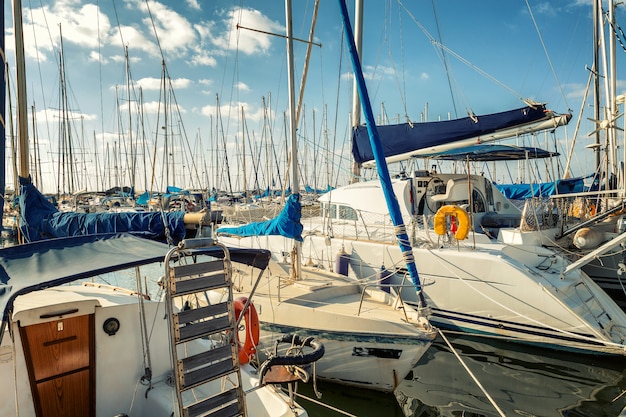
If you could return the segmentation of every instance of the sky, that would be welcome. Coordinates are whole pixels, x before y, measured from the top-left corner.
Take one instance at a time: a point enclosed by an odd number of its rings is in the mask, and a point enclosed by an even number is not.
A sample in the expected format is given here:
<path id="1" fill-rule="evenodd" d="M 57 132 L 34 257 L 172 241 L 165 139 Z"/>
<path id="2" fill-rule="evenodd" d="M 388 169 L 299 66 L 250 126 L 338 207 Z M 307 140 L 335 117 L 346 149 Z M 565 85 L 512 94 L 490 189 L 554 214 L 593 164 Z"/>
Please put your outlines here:
<path id="1" fill-rule="evenodd" d="M 26 62 L 26 78 L 33 179 L 44 192 L 92 190 L 133 183 L 138 190 L 164 191 L 165 186 L 230 189 L 277 187 L 290 175 L 286 167 L 288 96 L 285 5 L 277 1 L 256 1 L 22 0 Z M 550 110 L 574 115 L 568 127 L 558 129 L 553 137 L 539 136 L 529 139 L 536 146 L 556 141 L 562 153 L 567 155 L 582 108 L 572 167 L 573 175 L 585 175 L 594 169 L 593 153 L 584 146 L 591 143 L 590 101 L 582 102 L 593 59 L 592 34 L 592 9 L 590 1 L 485 0 L 473 3 L 464 0 L 424 1 L 378 0 L 365 2 L 362 61 L 372 106 L 379 123 L 440 120 L 499 112 L 523 106 L 522 98 L 547 103 Z M 352 96 L 351 64 L 344 39 L 338 0 L 320 0 L 298 124 L 299 158 L 302 182 L 317 188 L 345 183 L 350 169 L 349 131 Z M 296 91 L 301 88 L 315 1 L 293 1 L 292 17 Z M 12 2 L 5 2 L 5 28 L 11 107 L 15 118 L 15 68 Z M 618 35 L 625 20 L 624 5 L 615 11 Z M 621 43 L 617 43 L 617 66 L 625 60 Z M 13 167 L 7 167 L 8 188 L 13 188 Z M 7 161 L 11 164 L 11 138 L 7 132 Z M 348 11 L 353 14 L 354 0 L 347 0 Z M 618 94 L 626 91 L 618 77 Z M 501 170 L 503 182 L 512 182 Z"/>

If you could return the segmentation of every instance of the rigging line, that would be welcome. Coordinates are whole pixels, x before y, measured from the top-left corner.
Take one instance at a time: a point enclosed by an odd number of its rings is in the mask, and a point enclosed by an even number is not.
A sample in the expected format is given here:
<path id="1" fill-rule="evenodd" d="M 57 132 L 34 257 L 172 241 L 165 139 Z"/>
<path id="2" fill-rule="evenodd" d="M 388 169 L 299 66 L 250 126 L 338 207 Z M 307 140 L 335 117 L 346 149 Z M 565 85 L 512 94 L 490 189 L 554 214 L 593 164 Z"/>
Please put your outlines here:
<path id="1" fill-rule="evenodd" d="M 176 96 L 174 92 L 172 84 L 170 75 L 166 65 L 166 61 L 164 55 L 160 42 L 160 41 L 148 0 L 145 0 L 146 7 L 148 12 L 156 41 L 162 60 L 166 77 L 169 82 L 169 89 L 175 104 L 176 104 L 176 111 L 180 121 L 181 115 Z M 183 124 L 181 123 L 188 150 L 191 152 L 187 134 Z M 197 167 L 193 158 L 192 159 L 192 165 L 197 177 L 199 178 Z M 117 10 L 116 12 L 116 19 L 117 17 Z M 121 30 L 120 32 L 120 38 L 121 36 Z"/>
<path id="2" fill-rule="evenodd" d="M 526 0 L 526 4 L 540 41 L 549 64 L 551 70 L 557 83 L 559 90 L 560 91 L 567 108 L 570 109 L 570 107 L 567 101 L 567 98 L 564 92 L 549 55 L 544 41 L 536 21 L 528 0 Z"/>
<path id="3" fill-rule="evenodd" d="M 124 45 L 124 40 L 123 35 L 121 29 L 121 24 L 119 18 L 119 17 L 116 6 L 115 1 L 113 0 L 112 3 L 115 16 L 117 24 L 118 31 L 122 45 Z"/>
<path id="4" fill-rule="evenodd" d="M 402 69 L 401 72 L 402 76 L 399 78 L 395 65 L 395 61 L 391 52 L 391 48 L 389 48 L 389 54 L 397 85 L 400 95 L 404 112 L 403 116 L 406 121 L 410 123 L 410 119 L 408 115 L 406 98 L 407 96 L 406 91 L 406 87 L 405 78 L 404 74 L 406 74 L 404 63 L 405 63 L 404 55 L 404 46 L 402 42 L 402 27 L 403 29 L 401 15 L 402 14 L 398 13 L 399 28 L 400 36 L 400 43 L 401 65 Z M 391 8 L 390 6 L 388 12 L 391 17 Z M 389 20 L 390 24 L 389 26 L 392 27 L 391 20 Z M 384 75 L 384 68 L 383 71 L 381 75 Z M 392 39 L 388 38 L 388 42 Z"/>
<path id="5" fill-rule="evenodd" d="M 401 89 L 402 93 L 402 99 L 404 110 L 406 121 L 410 122 L 408 115 L 406 97 L 407 97 L 406 88 L 406 69 L 405 62 L 406 64 L 405 54 L 405 50 L 403 41 L 403 36 L 401 35 L 400 42 L 401 53 L 402 81 L 402 85 Z M 398 16 L 400 31 L 401 34 L 403 33 L 403 26 L 402 15 L 398 12 Z"/>
<path id="6" fill-rule="evenodd" d="M 449 86 L 452 103 L 455 114 L 455 117 L 458 117 L 458 113 L 455 99 L 452 86 L 450 75 L 451 70 L 448 65 L 448 61 L 446 57 L 445 51 L 442 51 L 441 54 L 444 67 Z M 435 1 L 433 0 L 431 2 L 434 16 L 438 39 L 442 41 L 441 33 L 437 11 L 435 5 Z"/>
<path id="7" fill-rule="evenodd" d="M 33 37 L 35 45 L 35 50 L 37 58 L 37 63 L 42 99 L 43 97 L 44 108 L 47 106 L 46 101 L 46 95 L 43 87 L 45 85 L 43 81 L 41 66 L 41 60 L 39 57 L 39 48 L 37 42 L 37 37 L 35 34 L 34 24 L 32 25 L 33 33 Z M 55 49 L 54 43 L 53 43 L 47 20 L 47 15 L 41 1 L 39 3 L 41 8 L 49 38 L 52 46 L 53 50 Z M 50 122 L 48 116 L 49 112 L 45 111 L 44 115 L 47 133 L 48 133 L 48 137 L 54 137 L 51 133 Z M 58 188 L 58 178 L 53 175 L 53 185 L 55 189 Z M 51 163 L 54 167 L 54 153 L 50 147 L 51 157 Z M 32 16 L 32 12 L 33 8 L 29 0 L 29 6 L 31 13 L 31 21 L 35 22 Z M 39 185 L 43 187 L 43 184 Z"/>
<path id="8" fill-rule="evenodd" d="M 508 91 L 522 101 L 524 101 L 523 96 L 510 87 L 501 82 L 480 68 L 470 62 L 434 38 L 406 7 L 401 0 L 398 0 L 398 4 L 403 7 L 406 12 L 434 46 L 441 49 L 442 51 L 446 51 L 450 54 L 469 67 L 493 82 Z"/>
<path id="9" fill-rule="evenodd" d="M 623 51 L 626 52 L 626 47 L 624 44 L 623 39 L 626 39 L 626 36 L 624 36 L 624 33 L 621 27 L 614 22 L 610 21 L 608 21 L 608 23 L 612 30 L 614 34 L 614 36 L 617 40 L 622 48 Z M 617 29 L 619 29 L 619 35 L 617 30 Z"/>

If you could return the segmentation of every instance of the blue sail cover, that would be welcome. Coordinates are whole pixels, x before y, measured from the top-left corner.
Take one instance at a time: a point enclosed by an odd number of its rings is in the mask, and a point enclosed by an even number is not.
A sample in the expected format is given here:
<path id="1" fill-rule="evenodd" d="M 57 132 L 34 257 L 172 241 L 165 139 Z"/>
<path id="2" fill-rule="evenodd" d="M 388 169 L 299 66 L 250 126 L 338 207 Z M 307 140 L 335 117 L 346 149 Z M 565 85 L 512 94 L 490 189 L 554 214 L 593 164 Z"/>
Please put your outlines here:
<path id="1" fill-rule="evenodd" d="M 431 147 L 448 144 L 466 139 L 477 138 L 477 142 L 481 142 L 479 137 L 500 131 L 549 119 L 553 116 L 552 112 L 547 110 L 544 104 L 538 104 L 533 107 L 528 106 L 503 112 L 484 115 L 444 121 L 400 124 L 377 126 L 385 158 Z M 353 129 L 352 138 L 352 152 L 354 160 L 358 163 L 370 161 L 374 159 L 366 126 L 359 126 Z"/>
<path id="2" fill-rule="evenodd" d="M 60 212 L 34 186 L 30 179 L 20 178 L 20 194 L 19 198 L 20 212 L 20 231 L 28 243 L 45 239 L 106 233 L 119 233 L 126 232 L 149 239 L 166 240 L 166 226 L 170 236 L 176 243 L 185 238 L 186 230 L 183 219 L 185 212 L 172 212 L 168 213 L 154 212 L 102 213 L 86 213 Z"/>
<path id="3" fill-rule="evenodd" d="M 502 192 L 504 196 L 511 200 L 523 200 L 534 197 L 546 197 L 563 194 L 576 193 L 585 191 L 584 178 L 561 179 L 555 182 L 532 184 L 495 184 L 498 189 Z"/>
<path id="4" fill-rule="evenodd" d="M 215 233 L 232 235 L 245 237 L 254 236 L 279 235 L 299 241 L 303 241 L 302 235 L 303 227 L 300 221 L 301 217 L 301 206 L 299 194 L 291 194 L 286 201 L 285 205 L 279 215 L 273 219 L 262 222 L 255 222 L 237 227 L 220 227 Z"/>
<path id="5" fill-rule="evenodd" d="M 480 144 L 448 150 L 440 152 L 425 154 L 421 154 L 420 157 L 442 160 L 459 161 L 469 160 L 472 161 L 503 161 L 546 158 L 555 157 L 559 156 L 559 153 L 549 151 L 534 147 L 524 147 L 501 144 Z"/>

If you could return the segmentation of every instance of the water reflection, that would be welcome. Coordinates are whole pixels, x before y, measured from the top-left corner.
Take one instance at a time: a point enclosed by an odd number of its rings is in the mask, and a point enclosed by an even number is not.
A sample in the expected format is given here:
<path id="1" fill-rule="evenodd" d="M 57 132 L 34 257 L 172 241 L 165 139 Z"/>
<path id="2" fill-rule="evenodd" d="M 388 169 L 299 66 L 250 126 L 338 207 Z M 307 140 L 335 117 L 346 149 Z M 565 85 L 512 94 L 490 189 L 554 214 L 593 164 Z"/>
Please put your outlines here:
<path id="1" fill-rule="evenodd" d="M 626 380 L 623 372 L 626 366 L 626 358 L 584 355 L 533 348 L 512 343 L 485 340 L 477 337 L 446 334 L 447 338 L 464 362 L 505 416 L 544 416 L 591 417 L 618 416 L 626 404 Z M 406 416 L 424 417 L 437 416 L 497 416 L 501 415 L 446 344 L 440 336 L 395 391 L 396 398 Z"/>

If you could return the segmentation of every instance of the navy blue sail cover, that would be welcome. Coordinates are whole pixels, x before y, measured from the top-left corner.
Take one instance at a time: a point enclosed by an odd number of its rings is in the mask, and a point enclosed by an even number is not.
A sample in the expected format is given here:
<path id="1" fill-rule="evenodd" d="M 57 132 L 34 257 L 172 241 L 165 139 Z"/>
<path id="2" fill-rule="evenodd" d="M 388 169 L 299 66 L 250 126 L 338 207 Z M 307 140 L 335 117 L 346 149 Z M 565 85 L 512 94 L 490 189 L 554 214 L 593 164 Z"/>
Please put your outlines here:
<path id="1" fill-rule="evenodd" d="M 30 179 L 20 178 L 20 194 L 19 198 L 20 212 L 20 230 L 26 241 L 31 242 L 45 239 L 106 233 L 119 233 L 126 232 L 143 237 L 158 240 L 166 240 L 166 229 L 173 241 L 177 243 L 185 237 L 186 231 L 183 219 L 185 212 L 163 212 L 86 213 L 59 212 L 33 184 Z"/>
<path id="2" fill-rule="evenodd" d="M 493 133 L 497 131 L 518 126 L 549 119 L 553 113 L 547 110 L 544 104 L 538 104 L 533 107 L 528 106 L 503 112 L 443 121 L 398 124 L 377 126 L 378 131 L 385 158 L 425 148 L 442 145 Z M 354 160 L 358 163 L 374 160 L 374 155 L 372 151 L 366 126 L 361 125 L 353 129 L 352 138 L 352 152 Z"/>

